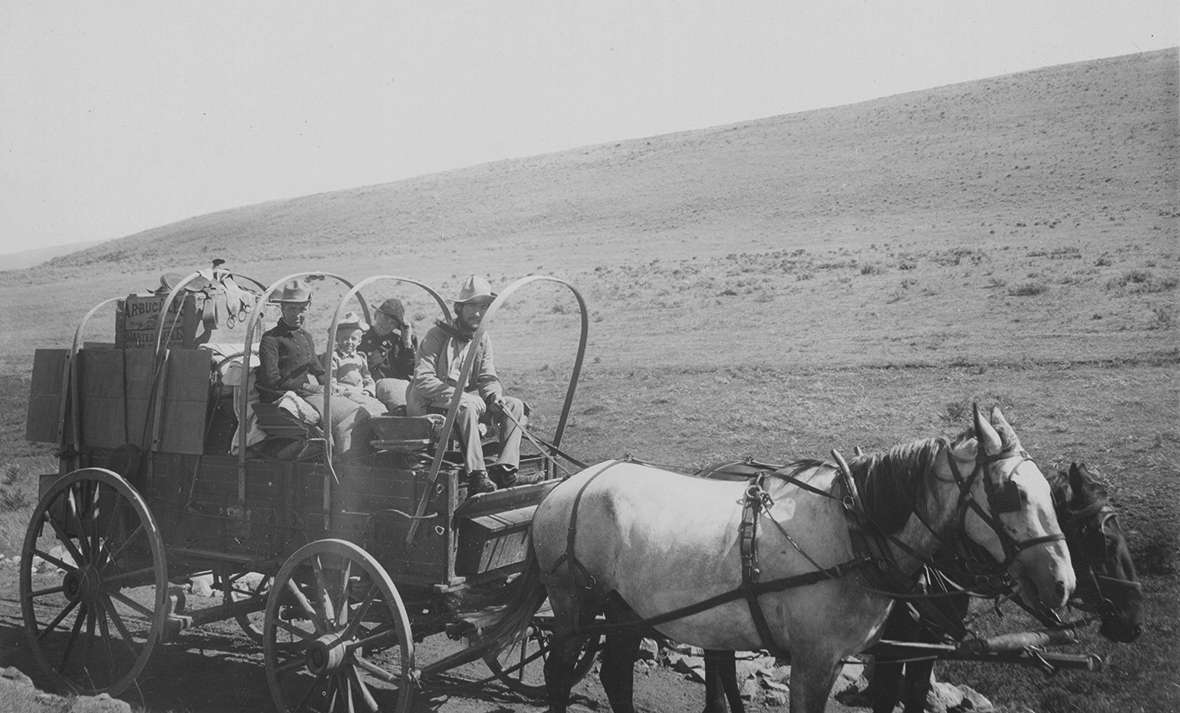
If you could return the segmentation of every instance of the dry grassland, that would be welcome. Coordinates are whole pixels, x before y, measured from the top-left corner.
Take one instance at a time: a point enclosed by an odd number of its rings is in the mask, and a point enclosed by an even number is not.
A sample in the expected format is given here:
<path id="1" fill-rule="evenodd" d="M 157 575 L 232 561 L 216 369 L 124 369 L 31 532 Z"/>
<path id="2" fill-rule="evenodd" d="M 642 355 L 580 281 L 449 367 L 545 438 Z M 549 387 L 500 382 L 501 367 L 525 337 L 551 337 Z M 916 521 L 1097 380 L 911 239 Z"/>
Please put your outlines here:
<path id="1" fill-rule="evenodd" d="M 1108 657 L 1102 674 L 1066 673 L 1048 680 L 1034 671 L 959 664 L 948 674 L 1004 704 L 1044 711 L 1180 711 L 1175 668 L 1180 585 L 1176 569 L 1180 504 L 1180 363 L 1177 54 L 1174 50 L 1042 70 L 820 111 L 492 164 L 435 176 L 236 209 L 148 231 L 25 271 L 0 273 L 0 301 L 6 306 L 0 340 L 3 462 L 27 476 L 47 467 L 46 450 L 21 440 L 32 348 L 67 345 L 81 314 L 100 299 L 155 286 L 161 271 L 189 272 L 220 256 L 264 282 L 301 269 L 332 270 L 356 280 L 378 273 L 416 277 L 451 296 L 466 272 L 488 273 L 496 285 L 536 272 L 569 279 L 590 304 L 590 344 L 564 448 L 590 461 L 628 454 L 687 467 L 749 454 L 772 462 L 955 433 L 969 424 L 970 403 L 1000 404 L 1044 471 L 1085 460 L 1110 482 L 1145 585 L 1147 630 L 1139 643 L 1117 646 L 1089 637 L 1082 648 Z M 577 309 L 567 292 L 546 287 L 523 292 L 495 318 L 496 357 L 511 388 L 539 406 L 539 428 L 551 428 L 577 336 Z M 372 302 L 400 293 L 423 332 L 436 313 L 421 292 L 380 288 L 365 295 Z M 22 507 L 0 515 L 0 552 L 13 557 L 23 534 Z M 318 294 L 312 325 L 325 329 L 332 299 Z M 114 317 L 98 316 L 91 338 L 109 340 Z M 15 474 L 2 493 L 22 488 Z"/>

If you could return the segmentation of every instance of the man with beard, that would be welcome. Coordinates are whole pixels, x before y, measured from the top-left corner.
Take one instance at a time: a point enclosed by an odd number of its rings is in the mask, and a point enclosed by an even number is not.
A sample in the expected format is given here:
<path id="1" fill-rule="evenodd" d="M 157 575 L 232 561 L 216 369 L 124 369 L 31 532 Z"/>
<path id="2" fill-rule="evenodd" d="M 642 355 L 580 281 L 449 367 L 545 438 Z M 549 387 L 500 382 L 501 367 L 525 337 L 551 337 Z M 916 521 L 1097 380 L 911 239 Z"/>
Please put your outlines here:
<path id="1" fill-rule="evenodd" d="M 495 490 L 497 485 L 507 487 L 515 483 L 519 460 L 521 429 L 526 420 L 524 404 L 520 399 L 504 395 L 503 387 L 495 371 L 492 346 L 489 335 L 485 333 L 478 344 L 473 344 L 472 339 L 495 295 L 486 279 L 473 275 L 466 278 L 454 303 L 455 318 L 451 323 L 437 322 L 427 333 L 419 346 L 417 366 L 407 394 L 407 413 L 413 416 L 431 413 L 445 413 L 458 387 L 462 393 L 455 422 L 463 443 L 469 495 Z M 499 428 L 500 458 L 489 468 L 485 463 L 479 429 L 480 420 L 486 417 L 494 418 Z M 466 384 L 459 385 L 460 372 L 469 350 L 475 349 L 474 365 Z"/>
<path id="2" fill-rule="evenodd" d="M 313 413 L 317 414 L 319 423 L 323 424 L 323 390 L 327 377 L 325 368 L 317 355 L 312 335 L 303 328 L 306 312 L 310 305 L 311 293 L 304 285 L 293 281 L 285 285 L 279 299 L 281 316 L 277 324 L 262 336 L 259 346 L 260 365 L 257 373 L 256 386 L 260 401 L 267 403 L 280 402 L 280 408 L 285 405 L 298 415 Z M 368 413 L 357 404 L 343 398 L 331 399 L 331 426 L 335 453 L 344 454 L 350 450 L 353 428 L 368 419 Z"/>

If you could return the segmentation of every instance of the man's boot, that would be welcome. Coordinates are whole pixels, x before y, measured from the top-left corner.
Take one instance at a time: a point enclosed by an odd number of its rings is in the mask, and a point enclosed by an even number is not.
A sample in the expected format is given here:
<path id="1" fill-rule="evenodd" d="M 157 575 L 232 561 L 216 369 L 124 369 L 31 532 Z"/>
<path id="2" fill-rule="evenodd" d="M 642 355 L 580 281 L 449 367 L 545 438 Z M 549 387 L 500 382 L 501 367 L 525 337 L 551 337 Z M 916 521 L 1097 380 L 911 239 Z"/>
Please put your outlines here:
<path id="1" fill-rule="evenodd" d="M 517 468 L 506 464 L 497 463 L 491 465 L 488 470 L 490 478 L 494 482 L 501 488 L 511 487 L 517 483 Z"/>
<path id="2" fill-rule="evenodd" d="M 497 488 L 495 484 L 488 476 L 486 472 L 477 470 L 470 473 L 467 479 L 468 497 L 487 492 L 495 491 Z"/>

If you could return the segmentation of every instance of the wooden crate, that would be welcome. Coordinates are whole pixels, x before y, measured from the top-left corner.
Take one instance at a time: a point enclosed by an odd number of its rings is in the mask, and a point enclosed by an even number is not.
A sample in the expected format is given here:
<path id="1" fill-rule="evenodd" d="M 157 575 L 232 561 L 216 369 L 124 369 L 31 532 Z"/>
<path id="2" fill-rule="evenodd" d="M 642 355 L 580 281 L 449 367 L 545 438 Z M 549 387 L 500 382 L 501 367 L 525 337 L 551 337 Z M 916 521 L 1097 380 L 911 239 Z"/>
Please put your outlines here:
<path id="1" fill-rule="evenodd" d="M 455 566 L 456 574 L 468 577 L 521 567 L 525 559 L 528 547 L 529 527 L 536 505 L 528 505 L 507 511 L 492 513 L 461 520 L 459 526 L 459 544 Z"/>
<path id="2" fill-rule="evenodd" d="M 144 295 L 130 295 L 126 298 L 118 301 L 115 329 L 115 343 L 117 347 L 155 348 L 158 326 L 166 293 Z M 164 329 L 164 335 L 169 346 L 194 348 L 204 306 L 205 296 L 200 293 L 189 293 L 181 299 L 172 302 Z"/>

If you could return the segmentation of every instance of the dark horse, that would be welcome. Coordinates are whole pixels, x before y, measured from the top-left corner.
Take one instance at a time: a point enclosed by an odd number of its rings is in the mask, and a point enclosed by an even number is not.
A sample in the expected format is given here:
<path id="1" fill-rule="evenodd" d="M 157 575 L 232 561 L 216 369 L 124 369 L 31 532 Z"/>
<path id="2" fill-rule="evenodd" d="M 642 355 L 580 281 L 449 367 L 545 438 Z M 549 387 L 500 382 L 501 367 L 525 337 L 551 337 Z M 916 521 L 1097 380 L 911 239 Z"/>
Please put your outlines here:
<path id="1" fill-rule="evenodd" d="M 1126 643 L 1134 641 L 1141 633 L 1141 590 L 1125 538 L 1106 489 L 1093 478 L 1085 465 L 1073 463 L 1067 473 L 1063 471 L 1049 477 L 1057 518 L 1065 534 L 1078 584 L 1072 604 L 1080 610 L 1093 612 L 1101 618 L 1100 633 L 1109 640 Z M 903 663 L 877 659 L 869 690 L 873 713 L 890 713 L 901 698 L 905 713 L 922 713 L 930 688 L 934 659 L 921 659 Z M 939 643 L 939 635 L 913 617 L 909 607 L 895 604 L 881 637 L 888 640 Z M 946 616 L 960 623 L 965 618 L 969 602 L 966 593 L 936 600 Z M 722 710 L 713 703 L 705 711 Z"/>
<path id="2" fill-rule="evenodd" d="M 1094 479 L 1085 465 L 1074 463 L 1069 469 L 1048 477 L 1057 518 L 1065 534 L 1078 584 L 1072 604 L 1076 609 L 1096 613 L 1101 619 L 1100 634 L 1113 641 L 1132 642 L 1141 634 L 1141 590 L 1125 538 L 1106 489 Z M 876 662 L 868 691 L 874 713 L 891 713 L 900 697 L 907 713 L 919 713 L 924 710 L 935 660 L 928 658 L 895 663 L 882 655 Z M 733 713 L 742 713 L 744 707 L 739 692 L 732 651 L 706 651 L 706 713 L 719 713 L 727 708 Z M 891 612 L 881 637 L 886 640 L 941 643 L 943 636 L 933 628 L 915 619 L 913 610 L 908 604 L 897 602 Z M 966 615 L 969 601 L 968 594 L 933 598 L 930 603 L 939 608 L 945 619 L 960 626 Z M 701 473 L 706 477 L 721 478 L 744 473 L 744 468 L 719 466 Z"/>

